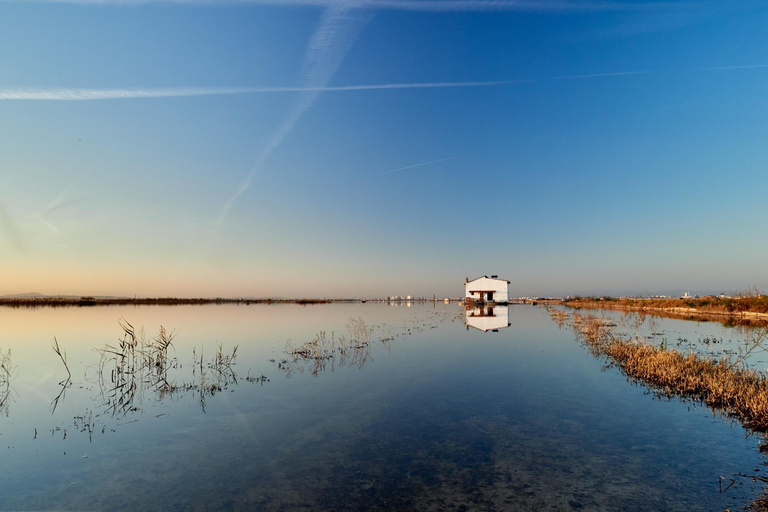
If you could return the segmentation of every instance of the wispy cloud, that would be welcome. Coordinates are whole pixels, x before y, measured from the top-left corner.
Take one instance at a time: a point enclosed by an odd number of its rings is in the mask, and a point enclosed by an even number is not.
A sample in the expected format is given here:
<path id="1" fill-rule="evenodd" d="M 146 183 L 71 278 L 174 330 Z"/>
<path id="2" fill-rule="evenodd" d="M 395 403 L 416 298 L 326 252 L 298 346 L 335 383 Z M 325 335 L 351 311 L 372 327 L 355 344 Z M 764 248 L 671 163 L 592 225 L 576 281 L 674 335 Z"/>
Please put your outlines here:
<path id="1" fill-rule="evenodd" d="M 17 250 L 22 251 L 26 248 L 20 232 L 17 227 L 16 224 L 11 216 L 7 211 L 2 203 L 0 203 L 0 227 L 6 234 L 7 238 Z"/>
<path id="2" fill-rule="evenodd" d="M 343 91 L 360 91 L 398 89 L 445 88 L 497 86 L 529 82 L 535 80 L 510 80 L 506 81 L 430 82 L 402 83 L 337 86 L 258 87 L 213 87 L 209 88 L 195 87 L 123 89 L 57 88 L 46 89 L 36 88 L 0 88 L 0 101 L 24 100 L 47 101 L 76 101 L 186 97 L 241 94 L 285 93 L 313 93 Z"/>
<path id="3" fill-rule="evenodd" d="M 453 160 L 459 159 L 478 154 L 480 152 L 474 152 L 430 161 L 411 165 L 394 169 L 389 170 L 378 173 L 380 175 L 388 174 L 409 169 L 420 167 Z"/>
<path id="4" fill-rule="evenodd" d="M 322 90 L 327 87 L 328 82 L 338 68 L 362 29 L 372 16 L 369 12 L 351 11 L 345 4 L 327 8 L 322 14 L 319 25 L 310 40 L 304 57 L 300 81 L 301 87 L 305 89 L 276 129 L 266 141 L 262 147 L 251 170 L 234 193 L 225 201 L 218 219 L 219 227 L 225 221 L 233 204 L 243 193 L 249 189 L 254 178 L 266 160 L 292 130 L 305 111 L 311 107 Z"/>

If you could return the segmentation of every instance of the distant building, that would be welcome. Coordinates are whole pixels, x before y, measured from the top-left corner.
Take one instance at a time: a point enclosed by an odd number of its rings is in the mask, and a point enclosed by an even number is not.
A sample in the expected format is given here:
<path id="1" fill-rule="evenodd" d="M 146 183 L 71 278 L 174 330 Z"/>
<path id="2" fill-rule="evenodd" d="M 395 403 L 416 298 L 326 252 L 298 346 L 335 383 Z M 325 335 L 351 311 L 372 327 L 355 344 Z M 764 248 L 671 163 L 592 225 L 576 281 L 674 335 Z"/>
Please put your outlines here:
<path id="1" fill-rule="evenodd" d="M 472 280 L 467 279 L 465 283 L 465 302 L 472 303 L 508 303 L 508 295 L 509 281 L 500 279 L 495 275 L 489 277 L 485 275 Z"/>

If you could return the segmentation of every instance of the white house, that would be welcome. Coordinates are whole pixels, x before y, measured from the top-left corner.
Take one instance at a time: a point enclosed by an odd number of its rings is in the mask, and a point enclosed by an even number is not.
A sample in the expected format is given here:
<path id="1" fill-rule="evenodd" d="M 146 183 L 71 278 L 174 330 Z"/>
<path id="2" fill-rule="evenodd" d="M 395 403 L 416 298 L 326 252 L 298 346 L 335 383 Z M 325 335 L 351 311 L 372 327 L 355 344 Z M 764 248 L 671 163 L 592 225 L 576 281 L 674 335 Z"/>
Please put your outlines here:
<path id="1" fill-rule="evenodd" d="M 465 302 L 503 303 L 508 303 L 508 293 L 509 281 L 500 279 L 495 275 L 489 277 L 485 275 L 472 280 L 467 279 L 465 285 Z"/>

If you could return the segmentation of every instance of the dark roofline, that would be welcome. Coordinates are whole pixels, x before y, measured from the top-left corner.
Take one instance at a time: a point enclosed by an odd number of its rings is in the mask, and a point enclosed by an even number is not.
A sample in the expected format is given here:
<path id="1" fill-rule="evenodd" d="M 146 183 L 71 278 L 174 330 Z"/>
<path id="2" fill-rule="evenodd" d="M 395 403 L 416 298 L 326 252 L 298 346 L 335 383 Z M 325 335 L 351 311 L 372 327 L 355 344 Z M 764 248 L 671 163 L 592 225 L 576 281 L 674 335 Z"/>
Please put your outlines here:
<path id="1" fill-rule="evenodd" d="M 475 281 L 481 278 L 494 279 L 492 280 L 504 281 L 510 284 L 511 282 L 507 280 L 496 278 L 492 278 L 486 275 L 483 275 L 471 280 L 469 280 L 465 283 L 470 283 Z"/>

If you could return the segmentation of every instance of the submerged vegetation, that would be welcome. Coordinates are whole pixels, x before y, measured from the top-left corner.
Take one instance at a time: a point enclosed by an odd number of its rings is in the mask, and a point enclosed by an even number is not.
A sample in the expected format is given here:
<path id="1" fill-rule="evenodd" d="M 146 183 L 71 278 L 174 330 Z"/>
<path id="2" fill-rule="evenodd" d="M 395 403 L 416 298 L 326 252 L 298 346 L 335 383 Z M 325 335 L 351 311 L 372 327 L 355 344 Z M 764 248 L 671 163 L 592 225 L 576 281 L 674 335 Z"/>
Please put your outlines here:
<path id="1" fill-rule="evenodd" d="M 629 377 L 649 385 L 661 395 L 686 397 L 698 400 L 739 420 L 751 431 L 768 432 L 768 375 L 747 367 L 746 358 L 752 351 L 763 348 L 768 336 L 768 330 L 762 329 L 754 331 L 745 348 L 734 358 L 704 358 L 694 353 L 685 354 L 671 348 L 664 342 L 658 345 L 645 342 L 642 336 L 621 334 L 613 322 L 593 315 L 569 314 L 554 309 L 550 313 L 554 320 L 561 324 L 568 322 L 583 342 L 595 355 L 605 357 Z"/>
<path id="2" fill-rule="evenodd" d="M 178 383 L 170 374 L 171 370 L 180 370 L 182 366 L 178 359 L 169 355 L 176 332 L 169 332 L 161 325 L 158 335 L 151 338 L 144 333 L 143 329 L 137 330 L 128 322 L 120 321 L 123 334 L 116 345 L 106 345 L 97 351 L 101 357 L 89 379 L 98 385 L 100 391 L 99 398 L 111 415 L 124 415 L 128 412 L 138 410 L 138 406 L 142 401 L 145 393 L 150 392 L 159 400 L 187 392 L 197 393 L 201 408 L 205 410 L 206 398 L 224 390 L 230 384 L 236 384 L 238 380 L 233 368 L 236 360 L 237 346 L 227 353 L 220 343 L 211 360 L 206 360 L 202 348 L 198 359 L 194 347 L 192 357 L 192 372 L 193 382 L 182 381 Z"/>
<path id="3" fill-rule="evenodd" d="M 361 318 L 352 318 L 346 326 L 347 336 L 342 335 L 338 336 L 332 331 L 329 338 L 325 331 L 321 331 L 310 341 L 295 347 L 292 341 L 286 342 L 285 351 L 289 358 L 280 362 L 277 367 L 282 370 L 289 376 L 297 372 L 309 371 L 315 377 L 330 364 L 332 370 L 337 366 L 349 366 L 361 368 L 372 359 L 371 352 L 371 340 L 375 327 L 366 325 L 365 321 Z M 393 338 L 389 336 L 379 340 L 386 345 Z"/>
<path id="4" fill-rule="evenodd" d="M 0 349 L 0 415 L 8 416 L 10 405 L 13 401 L 14 391 L 10 384 L 16 376 L 17 370 L 12 361 L 12 356 L 10 348 L 6 350 Z"/>
<path id="5" fill-rule="evenodd" d="M 748 357 L 755 352 L 768 349 L 768 328 L 754 328 L 747 331 L 744 343 L 736 352 L 722 353 L 720 357 L 704 357 L 690 350 L 688 354 L 670 348 L 665 337 L 656 345 L 640 335 L 639 326 L 645 318 L 636 314 L 635 334 L 620 333 L 619 325 L 605 318 L 589 314 L 569 313 L 556 309 L 550 309 L 550 317 L 561 326 L 568 325 L 594 356 L 606 359 L 630 379 L 650 387 L 658 396 L 686 398 L 703 403 L 715 411 L 736 419 L 748 430 L 765 434 L 768 430 L 768 374 L 748 368 Z M 761 495 L 743 509 L 752 512 L 768 512 L 768 490 L 763 490 Z M 734 479 L 720 476 L 720 493 L 725 492 L 738 482 Z M 757 482 L 768 483 L 768 479 L 754 474 L 737 473 L 736 477 Z M 653 318 L 651 328 L 652 336 L 658 335 L 658 325 Z M 768 452 L 768 442 L 760 445 L 760 452 Z M 706 337 L 704 343 L 712 343 L 713 339 Z M 714 344 L 723 341 L 714 339 Z"/>
<path id="6" fill-rule="evenodd" d="M 107 344 L 102 348 L 96 350 L 101 357 L 96 367 L 95 381 L 99 386 L 101 399 L 111 414 L 123 414 L 136 408 L 135 403 L 144 389 L 150 389 L 158 394 L 160 398 L 177 387 L 169 381 L 168 370 L 178 367 L 178 360 L 169 358 L 168 351 L 172 346 L 174 332 L 168 333 L 162 325 L 156 338 L 148 338 L 142 329 L 138 331 L 129 323 L 121 320 L 120 325 L 123 331 L 123 335 L 115 346 Z"/>
<path id="7" fill-rule="evenodd" d="M 124 319 L 119 324 L 122 334 L 116 343 L 108 343 L 94 350 L 98 355 L 98 361 L 85 369 L 85 381 L 95 386 L 97 406 L 86 415 L 90 419 L 84 423 L 85 414 L 77 417 L 88 427 L 83 429 L 91 434 L 96 430 L 94 418 L 106 416 L 122 419 L 130 413 L 143 410 L 146 401 L 161 402 L 166 399 L 178 400 L 186 395 L 193 395 L 204 413 L 208 399 L 243 380 L 249 383 L 263 385 L 271 380 L 264 373 L 248 370 L 246 377 L 238 377 L 235 369 L 238 353 L 238 345 L 227 351 L 220 342 L 212 352 L 193 346 L 191 364 L 182 363 L 175 355 L 174 341 L 177 334 L 161 326 L 156 336 L 148 336 L 142 328 L 136 328 Z M 372 359 L 371 351 L 375 327 L 367 325 L 363 318 L 349 318 L 344 336 L 320 331 L 312 340 L 296 346 L 289 340 L 284 348 L 288 357 L 277 363 L 277 368 L 289 377 L 298 372 L 308 371 L 315 376 L 323 370 L 346 366 L 361 368 Z M 0 410 L 6 413 L 14 395 L 9 383 L 14 375 L 9 352 L 0 351 Z M 74 377 L 68 363 L 66 352 L 55 337 L 51 347 L 65 368 L 66 378 L 59 383 L 60 389 L 50 405 L 53 414 L 66 397 L 66 392 L 73 384 Z M 390 331 L 377 341 L 389 349 L 391 341 L 397 336 L 410 334 L 424 328 L 425 324 L 420 327 L 406 328 L 402 333 L 393 335 Z"/>

